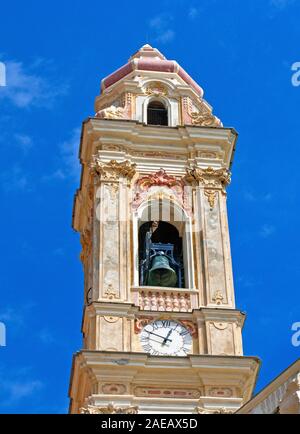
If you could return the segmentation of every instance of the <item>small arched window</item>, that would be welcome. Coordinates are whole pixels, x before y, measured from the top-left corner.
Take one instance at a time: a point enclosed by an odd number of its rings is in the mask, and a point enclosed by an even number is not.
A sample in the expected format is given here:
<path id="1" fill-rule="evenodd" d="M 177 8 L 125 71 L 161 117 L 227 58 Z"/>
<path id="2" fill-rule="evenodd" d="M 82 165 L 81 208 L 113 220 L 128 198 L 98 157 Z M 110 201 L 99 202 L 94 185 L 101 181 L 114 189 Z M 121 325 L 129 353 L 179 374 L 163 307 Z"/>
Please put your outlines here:
<path id="1" fill-rule="evenodd" d="M 168 111 L 167 109 L 162 102 L 158 101 L 152 101 L 148 104 L 147 111 L 147 124 L 152 125 L 163 125 L 167 126 L 168 124 Z"/>

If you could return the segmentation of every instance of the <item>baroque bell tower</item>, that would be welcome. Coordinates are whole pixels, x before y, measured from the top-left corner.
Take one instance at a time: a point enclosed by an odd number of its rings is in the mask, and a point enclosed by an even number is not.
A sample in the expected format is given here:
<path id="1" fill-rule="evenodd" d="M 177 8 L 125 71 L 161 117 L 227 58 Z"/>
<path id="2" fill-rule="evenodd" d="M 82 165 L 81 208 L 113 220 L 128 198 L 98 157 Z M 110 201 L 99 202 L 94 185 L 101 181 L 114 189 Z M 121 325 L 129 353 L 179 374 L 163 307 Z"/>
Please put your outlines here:
<path id="1" fill-rule="evenodd" d="M 243 356 L 242 331 L 245 316 L 235 305 L 226 201 L 226 188 L 230 182 L 230 170 L 237 137 L 235 130 L 223 126 L 203 97 L 203 90 L 177 62 L 168 60 L 156 49 L 146 44 L 122 67 L 102 80 L 100 93 L 95 102 L 96 115 L 83 122 L 80 148 L 81 182 L 74 201 L 73 228 L 80 233 L 82 248 L 81 259 L 84 271 L 83 348 L 74 355 L 69 393 L 70 413 L 231 413 L 237 410 L 251 398 L 259 366 L 258 358 Z"/>

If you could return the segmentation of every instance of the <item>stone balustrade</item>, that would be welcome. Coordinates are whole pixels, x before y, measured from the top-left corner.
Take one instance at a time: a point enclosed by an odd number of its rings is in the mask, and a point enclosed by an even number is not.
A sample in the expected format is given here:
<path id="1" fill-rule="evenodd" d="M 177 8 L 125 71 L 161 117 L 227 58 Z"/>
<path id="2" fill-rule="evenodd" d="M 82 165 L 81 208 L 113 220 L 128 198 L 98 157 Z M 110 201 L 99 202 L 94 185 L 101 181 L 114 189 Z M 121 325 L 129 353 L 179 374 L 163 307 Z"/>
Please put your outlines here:
<path id="1" fill-rule="evenodd" d="M 136 287 L 132 288 L 133 298 L 135 305 L 139 306 L 141 310 L 149 311 L 154 310 L 152 311 L 181 312 L 191 312 L 195 305 L 196 292 L 186 289 L 158 287 Z"/>

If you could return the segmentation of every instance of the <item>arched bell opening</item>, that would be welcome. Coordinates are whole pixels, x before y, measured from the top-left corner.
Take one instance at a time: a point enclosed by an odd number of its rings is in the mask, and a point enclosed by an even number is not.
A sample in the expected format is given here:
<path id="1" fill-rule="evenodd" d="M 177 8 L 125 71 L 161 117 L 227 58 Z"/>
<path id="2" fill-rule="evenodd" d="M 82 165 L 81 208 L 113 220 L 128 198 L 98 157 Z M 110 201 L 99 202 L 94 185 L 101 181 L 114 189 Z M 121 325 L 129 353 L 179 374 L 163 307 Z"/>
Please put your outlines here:
<path id="1" fill-rule="evenodd" d="M 164 221 L 150 221 L 142 224 L 139 230 L 139 259 L 140 285 L 152 286 L 175 287 L 184 287 L 184 270 L 183 261 L 182 240 L 176 227 L 169 223 Z"/>
<path id="2" fill-rule="evenodd" d="M 191 289 L 195 287 L 194 280 L 194 270 L 192 240 L 192 222 L 191 218 L 181 206 L 175 202 L 166 198 L 161 199 L 151 199 L 141 204 L 138 210 L 133 217 L 134 266 L 133 282 L 135 286 L 140 286 L 149 285 L 145 279 L 145 267 L 143 277 L 141 274 L 141 261 L 145 259 L 145 244 L 147 231 L 151 242 L 165 244 L 173 244 L 173 259 L 181 265 L 181 277 L 177 278 L 176 283 L 170 282 L 175 287 L 189 288 Z M 178 273 L 178 268 L 176 271 L 176 265 L 159 258 L 161 261 L 156 260 L 155 267 L 163 263 L 172 268 Z M 150 266 L 148 260 L 148 271 L 152 266 L 153 258 L 152 256 Z M 161 285 L 152 285 L 156 287 Z"/>
<path id="3" fill-rule="evenodd" d="M 159 100 L 152 100 L 148 103 L 147 110 L 147 124 L 150 125 L 159 125 L 168 126 L 168 110 L 163 102 Z"/>

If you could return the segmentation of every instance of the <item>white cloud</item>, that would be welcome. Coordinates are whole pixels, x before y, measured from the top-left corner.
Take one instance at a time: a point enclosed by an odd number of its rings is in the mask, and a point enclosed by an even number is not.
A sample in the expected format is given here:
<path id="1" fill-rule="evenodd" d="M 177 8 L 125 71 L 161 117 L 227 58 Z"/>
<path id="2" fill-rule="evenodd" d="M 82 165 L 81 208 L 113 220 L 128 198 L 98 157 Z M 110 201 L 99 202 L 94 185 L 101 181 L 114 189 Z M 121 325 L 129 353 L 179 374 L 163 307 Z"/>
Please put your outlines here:
<path id="1" fill-rule="evenodd" d="M 55 171 L 50 174 L 43 177 L 43 181 L 74 179 L 77 181 L 79 177 L 80 171 L 79 157 L 78 157 L 80 141 L 80 128 L 75 128 L 70 135 L 69 139 L 59 144 L 59 150 L 61 157 L 61 165 Z"/>
<path id="2" fill-rule="evenodd" d="M 198 9 L 194 7 L 190 7 L 189 11 L 188 12 L 188 17 L 193 20 L 194 19 L 198 16 L 199 12 L 199 10 Z"/>
<path id="3" fill-rule="evenodd" d="M 175 32 L 170 26 L 170 24 L 173 18 L 171 16 L 164 14 L 160 14 L 150 19 L 149 24 L 150 28 L 154 31 L 155 36 L 155 40 L 163 44 L 170 42 L 175 38 Z"/>
<path id="4" fill-rule="evenodd" d="M 1 406 L 6 407 L 11 406 L 23 401 L 26 405 L 26 399 L 35 394 L 43 388 L 44 384 L 40 381 L 36 379 L 32 379 L 28 378 L 23 374 L 17 375 L 11 375 L 5 370 L 3 368 L 0 374 L 1 386 L 1 391 L 3 394 L 1 401 Z"/>
<path id="5" fill-rule="evenodd" d="M 273 225 L 268 224 L 264 224 L 261 228 L 260 232 L 260 236 L 264 237 L 262 238 L 267 238 L 274 234 L 276 230 L 275 226 Z"/>
<path id="6" fill-rule="evenodd" d="M 55 339 L 52 333 L 47 329 L 44 329 L 39 332 L 38 336 L 42 343 L 46 345 L 53 344 L 55 341 Z"/>
<path id="7" fill-rule="evenodd" d="M 67 176 L 78 176 L 79 172 L 79 161 L 78 157 L 79 149 L 81 128 L 75 128 L 72 132 L 70 138 L 61 144 L 60 148 L 65 167 L 65 172 Z"/>
<path id="8" fill-rule="evenodd" d="M 50 81 L 36 72 L 36 68 L 43 66 L 43 62 L 26 67 L 22 62 L 16 61 L 9 61 L 4 62 L 6 67 L 6 87 L 0 87 L 0 99 L 9 101 L 12 104 L 19 108 L 26 108 L 31 106 L 51 108 L 58 96 L 66 93 L 67 87 L 52 80 Z"/>
<path id="9" fill-rule="evenodd" d="M 159 42 L 164 44 L 170 42 L 174 39 L 175 35 L 175 32 L 173 30 L 169 29 L 158 35 L 156 39 Z"/>
<path id="10" fill-rule="evenodd" d="M 22 134 L 15 134 L 14 137 L 19 148 L 26 154 L 27 154 L 29 150 L 33 147 L 33 143 L 32 139 L 28 135 Z"/>
<path id="11" fill-rule="evenodd" d="M 296 1 L 294 0 L 270 0 L 270 5 L 274 7 L 279 9 L 283 9 L 292 4 Z"/>
<path id="12" fill-rule="evenodd" d="M 18 326 L 23 326 L 24 322 L 24 319 L 22 315 L 16 310 L 10 307 L 6 307 L 4 310 L 0 311 L 0 321 L 4 322 L 5 324 L 7 323 L 14 324 Z"/>
<path id="13" fill-rule="evenodd" d="M 15 164 L 9 171 L 3 172 L 0 178 L 2 189 L 6 192 L 18 191 L 20 192 L 31 191 L 31 187 L 28 176 L 24 170 L 19 166 L 21 165 Z"/>
<path id="14" fill-rule="evenodd" d="M 259 194 L 255 194 L 251 191 L 245 191 L 244 194 L 244 199 L 249 202 L 257 202 L 255 201 L 267 202 L 271 201 L 273 197 L 271 193 L 270 192 Z"/>
<path id="15" fill-rule="evenodd" d="M 4 387 L 8 390 L 8 402 L 10 403 L 14 403 L 35 393 L 43 387 L 43 383 L 41 381 L 35 380 L 31 380 L 33 381 L 22 381 L 10 382 L 4 383 Z"/>
<path id="16" fill-rule="evenodd" d="M 26 304 L 21 306 L 10 307 L 12 306 L 7 306 L 0 311 L 0 321 L 4 322 L 5 324 L 9 324 L 11 328 L 12 327 L 20 329 L 20 328 L 24 329 L 26 324 L 25 325 L 25 320 L 26 316 L 31 315 L 32 311 L 32 310 L 35 306 L 35 302 L 29 302 Z"/>
<path id="17" fill-rule="evenodd" d="M 241 275 L 237 277 L 237 283 L 243 287 L 247 288 L 251 288 L 256 287 L 262 284 L 263 283 L 259 280 L 255 278 L 243 275 Z"/>

